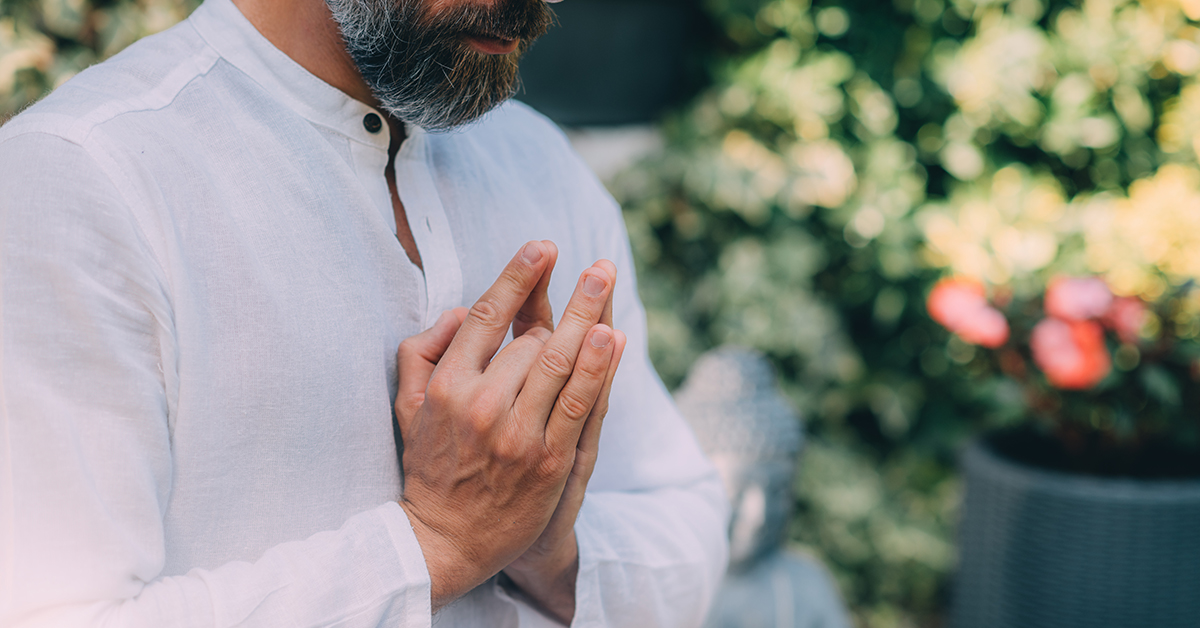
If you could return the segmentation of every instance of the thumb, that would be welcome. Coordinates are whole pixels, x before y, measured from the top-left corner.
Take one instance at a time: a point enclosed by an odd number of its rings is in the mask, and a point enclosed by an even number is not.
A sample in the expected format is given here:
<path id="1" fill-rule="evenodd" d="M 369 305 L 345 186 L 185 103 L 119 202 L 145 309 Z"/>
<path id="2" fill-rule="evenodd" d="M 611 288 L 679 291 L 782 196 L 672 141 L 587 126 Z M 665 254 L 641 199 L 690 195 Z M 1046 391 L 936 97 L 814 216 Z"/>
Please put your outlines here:
<path id="1" fill-rule="evenodd" d="M 466 316 L 466 308 L 459 307 L 442 313 L 432 327 L 403 341 L 398 348 L 397 358 L 399 385 L 395 406 L 396 414 L 402 433 L 406 431 L 412 419 L 424 401 L 426 388 L 439 361 L 453 339 Z"/>

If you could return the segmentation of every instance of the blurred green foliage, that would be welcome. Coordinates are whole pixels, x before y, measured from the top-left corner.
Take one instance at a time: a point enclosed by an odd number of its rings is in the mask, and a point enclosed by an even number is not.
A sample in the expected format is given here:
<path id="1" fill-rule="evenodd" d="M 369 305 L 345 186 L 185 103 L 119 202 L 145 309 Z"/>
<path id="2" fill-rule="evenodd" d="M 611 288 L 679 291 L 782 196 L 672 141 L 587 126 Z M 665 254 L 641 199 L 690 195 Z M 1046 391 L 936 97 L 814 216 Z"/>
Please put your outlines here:
<path id="1" fill-rule="evenodd" d="M 805 415 L 810 436 L 800 472 L 792 538 L 828 562 L 859 622 L 872 626 L 906 626 L 934 620 L 945 603 L 945 578 L 953 563 L 952 527 L 960 488 L 953 474 L 954 446 L 971 428 L 958 409 L 972 396 L 935 342 L 946 335 L 925 318 L 920 302 L 933 274 L 915 255 L 922 236 L 911 215 L 926 199 L 931 170 L 914 142 L 900 139 L 917 131 L 923 118 L 943 118 L 953 109 L 950 99 L 923 74 L 923 57 L 933 34 L 909 13 L 875 2 L 810 7 L 800 2 L 724 2 L 711 7 L 725 27 L 729 57 L 716 63 L 715 86 L 686 110 L 666 121 L 667 150 L 617 177 L 610 186 L 625 208 L 652 332 L 652 357 L 669 386 L 678 383 L 699 352 L 727 342 L 760 348 L 777 362 L 785 389 Z M 909 103 L 921 107 L 921 117 L 899 107 L 891 93 L 898 71 L 907 71 Z"/>
<path id="2" fill-rule="evenodd" d="M 115 54 L 140 37 L 163 30 L 184 18 L 199 4 L 199 0 L 0 0 L 0 123 L 89 65 Z"/>
<path id="3" fill-rule="evenodd" d="M 928 288 L 946 273 L 972 277 L 1015 300 L 1037 299 L 1052 276 L 1101 274 L 1117 293 L 1154 300 L 1166 293 L 1178 296 L 1172 338 L 1195 339 L 1200 315 L 1192 283 L 1200 274 L 1200 174 L 1194 165 L 1200 146 L 1200 32 L 1197 0 L 828 0 L 709 0 L 707 6 L 723 29 L 722 53 L 713 58 L 713 87 L 665 122 L 666 149 L 617 177 L 610 186 L 625 209 L 652 331 L 652 356 L 668 384 L 679 382 L 698 353 L 726 342 L 754 346 L 772 357 L 811 434 L 798 481 L 792 538 L 830 564 L 860 625 L 875 627 L 940 625 L 954 561 L 953 534 L 960 489 L 954 470 L 956 449 L 970 433 L 1025 420 L 1029 405 L 1022 387 L 985 355 L 932 323 L 923 308 Z"/>

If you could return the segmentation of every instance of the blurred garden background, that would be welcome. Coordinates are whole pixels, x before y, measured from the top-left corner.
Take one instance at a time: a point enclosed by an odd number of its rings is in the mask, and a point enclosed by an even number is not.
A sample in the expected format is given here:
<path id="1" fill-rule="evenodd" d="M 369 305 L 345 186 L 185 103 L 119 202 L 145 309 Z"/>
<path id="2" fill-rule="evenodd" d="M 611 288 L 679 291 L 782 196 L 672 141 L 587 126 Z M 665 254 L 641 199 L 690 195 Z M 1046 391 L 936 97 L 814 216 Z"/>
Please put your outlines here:
<path id="1" fill-rule="evenodd" d="M 626 211 L 653 338 L 652 356 L 668 387 L 678 385 L 699 353 L 724 343 L 760 348 L 777 365 L 786 392 L 804 417 L 809 436 L 796 488 L 791 540 L 827 562 L 861 627 L 943 626 L 955 562 L 954 535 L 961 495 L 955 455 L 972 434 L 1052 414 L 1115 440 L 1162 437 L 1194 450 L 1200 443 L 1197 400 L 1200 317 L 1200 169 L 1200 0 L 703 0 L 703 41 L 691 61 L 698 75 L 690 96 L 657 118 L 663 145 L 606 182 Z M 1115 298 L 1135 299 L 1146 306 L 1132 331 L 1103 339 L 1106 363 L 1085 391 L 1053 392 L 1055 381 L 1040 374 L 1024 341 L 982 342 L 931 320 L 925 302 L 935 283 L 949 276 L 974 286 L 1011 321 L 1013 339 L 1030 335 L 1021 322 L 1056 277 L 1099 278 Z M 194 0 L 0 0 L 0 121 L 89 65 L 187 16 Z"/>

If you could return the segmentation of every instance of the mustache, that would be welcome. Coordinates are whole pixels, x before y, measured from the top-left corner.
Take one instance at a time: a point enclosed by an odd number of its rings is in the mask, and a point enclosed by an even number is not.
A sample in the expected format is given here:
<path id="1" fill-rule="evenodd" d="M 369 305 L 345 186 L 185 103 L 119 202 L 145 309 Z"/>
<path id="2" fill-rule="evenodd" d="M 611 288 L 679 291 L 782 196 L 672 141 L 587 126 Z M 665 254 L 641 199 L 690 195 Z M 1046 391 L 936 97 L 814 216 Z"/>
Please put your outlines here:
<path id="1" fill-rule="evenodd" d="M 498 0 L 489 6 L 465 3 L 437 13 L 421 15 L 419 21 L 437 31 L 443 36 L 482 36 L 506 40 L 521 40 L 529 42 L 545 33 L 554 21 L 555 16 L 544 0 Z"/>

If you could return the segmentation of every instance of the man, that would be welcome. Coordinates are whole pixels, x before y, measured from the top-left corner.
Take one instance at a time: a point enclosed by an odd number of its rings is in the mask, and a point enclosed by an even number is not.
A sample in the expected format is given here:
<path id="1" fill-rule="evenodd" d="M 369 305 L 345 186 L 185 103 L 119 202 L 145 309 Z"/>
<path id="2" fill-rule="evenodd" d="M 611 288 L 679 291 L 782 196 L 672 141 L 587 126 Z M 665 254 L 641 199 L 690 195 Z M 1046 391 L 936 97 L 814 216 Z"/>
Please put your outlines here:
<path id="1" fill-rule="evenodd" d="M 497 105 L 511 93 L 516 57 L 548 22 L 541 0 L 209 0 L 185 22 L 78 76 L 0 131 L 0 626 L 387 626 L 698 625 L 723 568 L 725 503 L 719 483 L 652 371 L 620 212 L 550 124 L 518 104 Z"/>

